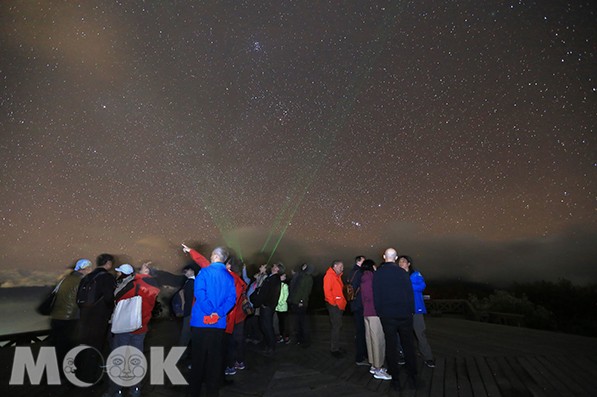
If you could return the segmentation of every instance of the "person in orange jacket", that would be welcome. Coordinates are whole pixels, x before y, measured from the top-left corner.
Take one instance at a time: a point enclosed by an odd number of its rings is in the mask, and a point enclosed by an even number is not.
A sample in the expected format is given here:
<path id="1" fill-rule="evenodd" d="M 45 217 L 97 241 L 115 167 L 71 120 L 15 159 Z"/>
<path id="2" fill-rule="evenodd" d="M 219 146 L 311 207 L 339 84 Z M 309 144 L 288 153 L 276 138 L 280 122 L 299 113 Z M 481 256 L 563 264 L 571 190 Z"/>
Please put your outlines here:
<path id="1" fill-rule="evenodd" d="M 344 285 L 342 280 L 342 276 L 344 268 L 343 262 L 336 259 L 328 269 L 323 280 L 324 295 L 327 309 L 329 314 L 331 326 L 331 354 L 337 358 L 341 357 L 346 351 L 339 346 L 340 332 L 342 324 L 342 316 L 347 304 L 343 289 Z"/>

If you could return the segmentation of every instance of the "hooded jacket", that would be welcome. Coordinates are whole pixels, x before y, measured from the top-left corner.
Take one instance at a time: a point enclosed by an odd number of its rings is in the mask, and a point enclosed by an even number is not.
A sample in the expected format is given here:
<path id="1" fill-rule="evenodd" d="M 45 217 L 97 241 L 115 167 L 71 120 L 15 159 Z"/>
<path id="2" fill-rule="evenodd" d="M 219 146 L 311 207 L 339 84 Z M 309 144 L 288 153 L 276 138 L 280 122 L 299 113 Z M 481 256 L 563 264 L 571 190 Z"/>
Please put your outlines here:
<path id="1" fill-rule="evenodd" d="M 414 296 L 415 314 L 426 314 L 427 312 L 424 302 L 423 294 L 422 294 L 426 287 L 426 284 L 423 277 L 421 273 L 415 270 L 410 276 L 410 278 L 413 289 Z"/>
<path id="2" fill-rule="evenodd" d="M 139 295 L 142 299 L 142 326 L 140 329 L 130 332 L 133 334 L 143 334 L 148 332 L 148 324 L 151 319 L 154 306 L 158 295 L 160 291 L 156 280 L 148 274 L 135 274 L 133 278 L 128 282 L 126 286 L 117 289 L 115 298 L 116 302 Z"/>
<path id="3" fill-rule="evenodd" d="M 309 299 L 312 290 L 313 282 L 313 267 L 308 263 L 304 269 L 297 273 L 291 281 L 289 288 L 289 292 L 288 303 L 291 304 L 298 305 L 302 303 L 304 307 L 308 307 Z"/>
<path id="4" fill-rule="evenodd" d="M 242 308 L 243 294 L 246 292 L 247 286 L 244 280 L 239 277 L 236 273 L 230 271 L 229 273 L 233 276 L 236 298 L 235 304 L 228 314 L 226 320 L 226 325 L 225 332 L 232 335 L 235 325 L 243 321 L 246 317 L 246 315 Z"/>
<path id="5" fill-rule="evenodd" d="M 337 275 L 333 268 L 329 267 L 326 273 L 323 280 L 325 302 L 333 306 L 337 306 L 340 310 L 344 311 L 347 303 L 343 290 L 344 285 L 341 277 L 342 273 Z"/>

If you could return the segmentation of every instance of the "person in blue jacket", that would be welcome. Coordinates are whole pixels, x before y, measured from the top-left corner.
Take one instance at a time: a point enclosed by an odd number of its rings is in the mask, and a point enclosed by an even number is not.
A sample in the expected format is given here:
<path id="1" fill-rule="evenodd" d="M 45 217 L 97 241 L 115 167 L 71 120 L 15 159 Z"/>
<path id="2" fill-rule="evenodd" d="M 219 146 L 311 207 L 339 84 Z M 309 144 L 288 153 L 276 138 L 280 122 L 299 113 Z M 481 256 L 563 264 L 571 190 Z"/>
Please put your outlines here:
<path id="1" fill-rule="evenodd" d="M 424 301 L 423 292 L 426 288 L 426 284 L 421 273 L 415 270 L 413 266 L 413 262 L 411 257 L 406 255 L 402 255 L 398 257 L 398 265 L 403 269 L 409 273 L 410 278 L 413 289 L 415 306 L 415 313 L 413 317 L 413 326 L 419 349 L 424 361 L 424 364 L 431 368 L 435 368 L 435 361 L 425 333 L 426 328 L 424 316 L 427 312 Z"/>
<path id="2" fill-rule="evenodd" d="M 201 384 L 205 382 L 208 396 L 217 395 L 223 374 L 222 370 L 224 353 L 223 348 L 223 341 L 226 324 L 226 316 L 236 303 L 236 291 L 233 278 L 226 268 L 225 263 L 229 255 L 226 249 L 217 246 L 212 252 L 210 265 L 202 269 L 195 279 L 194 288 L 194 295 L 195 301 L 192 307 L 190 323 L 191 327 L 192 357 L 191 397 L 197 397 L 201 396 Z"/>

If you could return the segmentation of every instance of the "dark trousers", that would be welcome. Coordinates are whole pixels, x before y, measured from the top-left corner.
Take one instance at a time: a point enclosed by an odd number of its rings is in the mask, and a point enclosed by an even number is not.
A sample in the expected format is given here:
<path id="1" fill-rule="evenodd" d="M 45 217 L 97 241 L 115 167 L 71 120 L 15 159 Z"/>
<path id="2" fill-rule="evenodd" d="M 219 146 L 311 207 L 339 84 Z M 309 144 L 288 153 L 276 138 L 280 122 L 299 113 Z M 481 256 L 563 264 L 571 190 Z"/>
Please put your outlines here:
<path id="1" fill-rule="evenodd" d="M 191 327 L 192 366 L 190 387 L 191 389 L 191 397 L 200 397 L 202 383 L 206 383 L 206 391 L 207 396 L 218 396 L 223 374 L 222 370 L 224 357 L 223 345 L 224 333 L 224 329 L 216 328 L 207 328 Z"/>
<path id="2" fill-rule="evenodd" d="M 380 317 L 384 333 L 386 344 L 386 359 L 388 366 L 388 373 L 393 377 L 393 382 L 397 382 L 398 378 L 400 365 L 398 364 L 400 345 L 398 341 L 399 336 L 406 363 L 406 369 L 410 378 L 415 379 L 417 374 L 416 363 L 416 356 L 414 342 L 413 317 L 406 318 Z"/>
<path id="3" fill-rule="evenodd" d="M 259 320 L 260 316 L 256 315 L 249 315 L 245 320 L 245 325 L 244 330 L 246 338 L 259 341 L 263 339 L 263 336 L 260 327 Z"/>
<path id="4" fill-rule="evenodd" d="M 273 351 L 276 343 L 273 325 L 273 319 L 274 309 L 263 305 L 260 309 L 260 320 L 261 328 L 264 338 L 265 349 Z"/>
<path id="5" fill-rule="evenodd" d="M 63 320 L 51 319 L 51 325 L 50 340 L 56 350 L 57 359 L 60 370 L 60 377 L 64 376 L 63 369 L 63 362 L 67 352 L 71 349 L 76 346 L 77 342 L 76 334 L 77 330 L 77 324 L 78 320 Z"/>
<path id="6" fill-rule="evenodd" d="M 363 312 L 362 308 L 359 310 L 353 310 L 353 316 L 355 328 L 355 360 L 358 362 L 368 359 L 368 355 L 366 342 L 365 335 L 365 326 Z"/>
<path id="7" fill-rule="evenodd" d="M 331 327 L 330 349 L 332 352 L 336 352 L 340 351 L 340 333 L 342 325 L 342 319 L 343 311 L 336 306 L 333 306 L 326 302 L 326 305 L 329 315 Z"/>
<path id="8" fill-rule="evenodd" d="M 98 310 L 96 309 L 81 309 L 81 316 L 78 325 L 78 343 L 91 346 L 94 349 L 86 349 L 77 355 L 75 365 L 77 369 L 77 377 L 82 381 L 88 383 L 96 383 L 99 378 L 103 375 L 103 357 L 106 357 L 105 352 L 106 341 L 109 335 L 109 321 L 111 313 L 104 309 Z"/>
<path id="9" fill-rule="evenodd" d="M 296 342 L 303 344 L 310 344 L 310 337 L 309 318 L 307 314 L 307 307 L 305 306 L 291 305 L 291 311 L 294 317 L 294 331 L 296 335 Z"/>
<path id="10" fill-rule="evenodd" d="M 279 336 L 284 337 L 288 336 L 287 326 L 287 316 L 288 312 L 287 311 L 283 312 L 279 311 L 275 311 L 278 318 L 278 322 Z"/>
<path id="11" fill-rule="evenodd" d="M 226 365 L 233 368 L 236 362 L 244 362 L 245 352 L 244 327 L 244 321 L 239 323 L 235 324 L 233 332 L 228 339 L 227 352 L 227 356 Z"/>
<path id="12" fill-rule="evenodd" d="M 189 359 L 191 355 L 191 349 L 189 345 L 191 338 L 190 315 L 183 318 L 181 331 L 178 343 L 178 346 L 182 346 L 186 348 L 186 349 L 182 356 L 180 360 L 183 362 Z"/>

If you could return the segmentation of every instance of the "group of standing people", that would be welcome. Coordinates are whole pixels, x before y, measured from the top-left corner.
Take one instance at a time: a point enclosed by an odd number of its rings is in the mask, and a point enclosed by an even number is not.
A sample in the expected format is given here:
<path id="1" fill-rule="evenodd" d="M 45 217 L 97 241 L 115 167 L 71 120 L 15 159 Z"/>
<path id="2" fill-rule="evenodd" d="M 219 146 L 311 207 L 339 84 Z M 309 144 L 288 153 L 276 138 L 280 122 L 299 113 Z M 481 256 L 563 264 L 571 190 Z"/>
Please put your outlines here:
<path id="1" fill-rule="evenodd" d="M 246 338 L 260 338 L 263 345 L 263 355 L 272 356 L 278 343 L 290 341 L 285 323 L 286 313 L 290 310 L 295 321 L 293 326 L 295 342 L 307 347 L 311 341 L 306 313 L 313 282 L 311 265 L 304 264 L 294 273 L 290 285 L 286 285 L 286 267 L 281 263 L 274 263 L 269 270 L 263 264 L 252 280 L 248 277 L 246 266 L 241 266 L 222 246 L 214 249 L 209 262 L 196 250 L 183 245 L 183 251 L 189 254 L 195 263 L 184 268 L 187 279 L 180 293 L 191 307 L 189 311 L 184 310 L 183 327 L 179 344 L 186 347 L 190 340 L 190 351 L 191 395 L 199 396 L 204 383 L 208 396 L 216 395 L 225 375 L 235 375 L 236 371 L 245 369 L 244 355 Z M 192 287 L 192 299 L 189 291 Z"/>
<path id="2" fill-rule="evenodd" d="M 57 286 L 55 302 L 51 312 L 51 339 L 56 347 L 57 357 L 60 363 L 69 350 L 78 345 L 86 345 L 91 347 L 80 352 L 75 365 L 77 378 L 85 383 L 94 384 L 102 377 L 101 358 L 107 346 L 112 350 L 124 345 L 133 346 L 142 352 L 145 337 L 157 296 L 160 290 L 156 280 L 151 275 L 150 263 L 144 263 L 138 272 L 128 263 L 115 268 L 115 277 L 111 271 L 115 264 L 115 257 L 109 254 L 102 254 L 97 257 L 95 269 L 90 259 L 79 259 L 74 268 Z M 115 305 L 120 301 L 135 296 L 142 296 L 141 325 L 138 329 L 128 332 L 120 333 L 110 333 L 110 322 Z M 104 397 L 109 397 L 122 394 L 121 387 L 111 381 Z M 140 396 L 141 392 L 139 384 L 130 388 L 130 397 Z"/>
<path id="3" fill-rule="evenodd" d="M 211 253 L 209 260 L 196 251 L 183 244 L 183 251 L 191 256 L 194 262 L 182 269 L 187 279 L 178 294 L 182 304 L 182 328 L 178 345 L 187 347 L 185 357 L 189 363 L 191 396 L 199 396 L 204 383 L 208 395 L 218 395 L 224 375 L 233 375 L 244 368 L 245 343 L 259 333 L 265 355 L 272 356 L 277 343 L 294 341 L 306 348 L 311 344 L 307 311 L 313 283 L 313 266 L 304 263 L 293 271 L 292 278 L 286 284 L 286 269 L 282 263 L 274 263 L 269 272 L 266 265 L 262 265 L 251 281 L 247 275 L 247 269 L 233 258 L 225 248 L 217 247 Z M 394 248 L 388 248 L 383 255 L 384 262 L 378 265 L 372 260 L 358 255 L 348 277 L 344 278 L 344 265 L 342 261 L 334 261 L 325 273 L 323 280 L 324 295 L 331 325 L 330 350 L 333 357 L 343 357 L 347 351 L 340 344 L 343 314 L 349 303 L 355 323 L 355 361 L 357 365 L 367 365 L 375 378 L 392 381 L 392 387 L 397 388 L 400 366 L 405 364 L 409 385 L 416 386 L 417 373 L 416 366 L 415 336 L 425 365 L 435 367 L 432 354 L 425 335 L 425 324 L 423 316 L 426 312 L 422 293 L 426 284 L 421 274 L 414 269 L 412 259 L 405 255 L 399 256 Z M 59 360 L 63 359 L 67 351 L 79 343 L 94 347 L 81 352 L 76 374 L 79 379 L 93 383 L 103 374 L 92 354 L 103 354 L 107 339 L 112 350 L 124 345 L 133 346 L 142 351 L 153 309 L 160 289 L 147 262 L 137 272 L 129 263 L 115 267 L 116 278 L 111 271 L 116 259 L 108 253 L 97 256 L 95 270 L 90 260 L 81 259 L 57 287 L 56 300 L 52 313 L 51 334 L 56 346 Z M 140 328 L 130 332 L 118 333 L 109 332 L 110 321 L 115 305 L 120 301 L 137 295 L 142 297 L 142 323 Z M 122 396 L 122 388 L 111 381 L 104 397 Z M 139 383 L 128 390 L 131 397 L 140 396 L 141 390 Z M 285 327 L 286 312 L 291 312 L 291 327 Z M 352 291 L 347 293 L 347 284 Z"/>
<path id="4" fill-rule="evenodd" d="M 416 387 L 417 380 L 415 336 L 425 365 L 432 368 L 436 366 L 425 332 L 425 324 L 423 316 L 426 310 L 422 293 L 426 286 L 422 275 L 413 268 L 413 259 L 406 255 L 399 256 L 394 248 L 387 248 L 383 255 L 384 262 L 378 265 L 372 260 L 358 255 L 348 278 L 343 279 L 344 266 L 341 261 L 334 261 L 324 276 L 324 294 L 331 325 L 331 354 L 336 357 L 342 357 L 346 351 L 340 347 L 340 333 L 342 322 L 342 315 L 350 299 L 350 305 L 355 325 L 355 359 L 356 365 L 370 366 L 370 372 L 377 379 L 390 380 L 394 389 L 399 389 L 398 375 L 402 364 L 406 366 L 408 387 Z M 346 294 L 346 285 L 350 285 L 351 293 Z M 387 369 L 382 366 L 387 362 Z"/>

